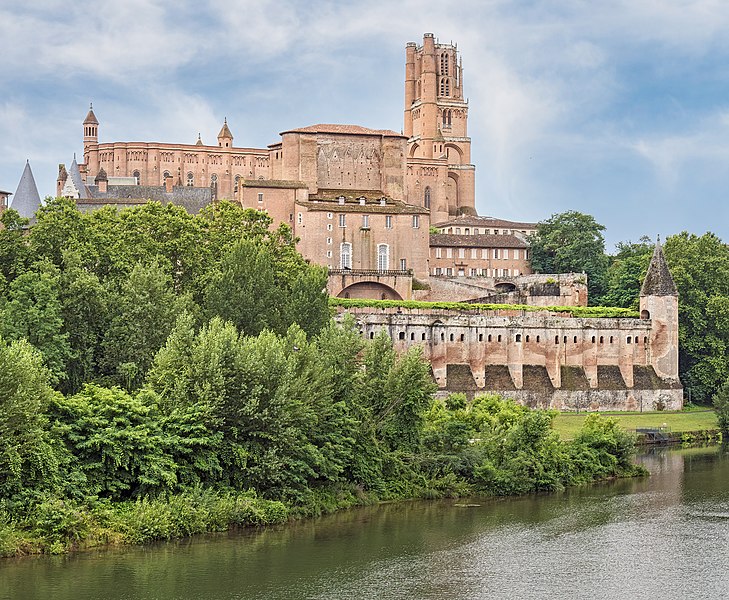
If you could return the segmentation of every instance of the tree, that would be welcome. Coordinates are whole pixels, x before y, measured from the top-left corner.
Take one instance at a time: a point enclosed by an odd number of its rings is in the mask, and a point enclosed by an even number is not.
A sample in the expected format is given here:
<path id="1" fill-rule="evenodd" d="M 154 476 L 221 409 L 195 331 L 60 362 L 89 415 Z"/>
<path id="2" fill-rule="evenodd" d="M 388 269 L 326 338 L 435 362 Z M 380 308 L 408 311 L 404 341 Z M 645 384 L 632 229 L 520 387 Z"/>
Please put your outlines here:
<path id="1" fill-rule="evenodd" d="M 31 495 L 59 488 L 62 482 L 61 466 L 65 460 L 62 452 L 50 436 L 46 413 L 54 393 L 49 385 L 49 372 L 43 365 L 43 356 L 25 340 L 9 342 L 0 339 L 0 441 L 0 499 L 8 499 L 22 494 Z"/>
<path id="2" fill-rule="evenodd" d="M 137 264 L 117 293 L 112 296 L 111 303 L 115 311 L 103 341 L 103 372 L 114 382 L 130 390 L 135 389 L 143 382 L 157 352 L 162 347 L 173 328 L 178 315 L 187 308 L 192 308 L 189 297 L 177 297 L 174 292 L 171 278 L 157 263 L 146 266 Z"/>
<path id="3" fill-rule="evenodd" d="M 106 388 L 95 385 L 87 385 L 77 394 L 69 398 L 57 397 L 53 404 L 54 429 L 77 460 L 79 468 L 85 479 L 85 490 L 90 494 L 116 499 L 153 494 L 175 489 L 177 481 L 174 462 L 169 452 L 170 443 L 165 439 L 154 402 L 150 402 L 150 396 L 142 394 L 134 396 L 119 388 Z"/>
<path id="4" fill-rule="evenodd" d="M 667 239 L 663 250 L 679 293 L 679 372 L 684 386 L 690 390 L 692 399 L 700 403 L 707 403 L 721 384 L 729 378 L 729 247 L 711 232 L 700 236 L 683 232 Z"/>
<path id="5" fill-rule="evenodd" d="M 552 215 L 549 219 L 538 224 L 536 233 L 530 238 L 531 258 L 532 267 L 536 273 L 586 273 L 588 277 L 588 290 L 590 302 L 594 304 L 603 293 L 608 262 L 605 252 L 603 233 L 605 227 L 597 223 L 592 216 L 575 211 L 569 211 L 564 213 Z"/>
<path id="6" fill-rule="evenodd" d="M 643 236 L 638 244 L 630 242 L 617 244 L 617 253 L 610 258 L 610 264 L 607 270 L 605 292 L 599 301 L 601 305 L 638 309 L 640 291 L 653 251 L 653 245 L 648 237 Z"/>
<path id="7" fill-rule="evenodd" d="M 18 212 L 12 209 L 7 209 L 0 217 L 0 273 L 6 282 L 10 283 L 19 275 L 27 269 L 30 261 L 31 254 L 24 231 L 28 227 L 29 219 L 21 218 Z"/>
<path id="8" fill-rule="evenodd" d="M 729 440 L 729 380 L 726 380 L 713 396 L 713 404 L 717 414 L 717 419 L 719 427 L 725 440 Z"/>
<path id="9" fill-rule="evenodd" d="M 66 366 L 72 352 L 68 340 L 68 334 L 63 331 L 62 306 L 59 298 L 60 286 L 60 271 L 49 261 L 43 261 L 36 264 L 33 269 L 26 272 L 15 279 L 10 286 L 8 300 L 0 313 L 0 334 L 8 340 L 25 339 L 41 352 L 53 385 L 66 379 Z"/>

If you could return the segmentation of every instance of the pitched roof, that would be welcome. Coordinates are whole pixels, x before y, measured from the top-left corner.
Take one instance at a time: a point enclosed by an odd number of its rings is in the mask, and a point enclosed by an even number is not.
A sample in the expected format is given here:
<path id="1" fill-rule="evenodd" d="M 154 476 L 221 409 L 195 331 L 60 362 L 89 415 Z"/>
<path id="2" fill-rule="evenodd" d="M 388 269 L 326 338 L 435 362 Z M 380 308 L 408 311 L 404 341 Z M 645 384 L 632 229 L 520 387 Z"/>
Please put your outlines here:
<path id="1" fill-rule="evenodd" d="M 228 138 L 233 139 L 233 136 L 228 126 L 227 121 L 227 116 L 224 120 L 224 124 L 220 131 L 218 135 L 218 138 Z"/>
<path id="2" fill-rule="evenodd" d="M 658 241 L 655 246 L 653 255 L 640 292 L 640 296 L 677 296 L 678 294 L 676 286 L 669 269 L 659 241 Z"/>
<path id="3" fill-rule="evenodd" d="M 376 130 L 357 125 L 337 124 L 317 124 L 309 126 L 280 132 L 280 136 L 287 133 L 318 133 L 341 134 L 367 135 L 406 137 L 392 130 Z"/>
<path id="4" fill-rule="evenodd" d="M 75 156 L 70 166 L 69 171 L 69 177 L 72 182 L 74 187 L 78 193 L 78 197 L 82 199 L 89 197 L 88 191 L 81 175 Z"/>
<path id="5" fill-rule="evenodd" d="M 21 217 L 28 218 L 32 218 L 41 205 L 41 200 L 31 168 L 28 161 L 27 161 L 17 188 L 10 206 L 19 213 Z"/>
<path id="6" fill-rule="evenodd" d="M 436 224 L 432 226 L 440 228 L 448 226 L 461 226 L 492 227 L 514 229 L 536 229 L 538 223 L 528 222 L 520 222 L 501 219 L 489 216 L 462 215 Z"/>
<path id="7" fill-rule="evenodd" d="M 90 104 L 90 108 L 88 113 L 83 123 L 84 124 L 94 124 L 98 125 L 99 123 L 93 111 L 92 106 Z"/>
<path id="8" fill-rule="evenodd" d="M 197 214 L 203 208 L 213 201 L 211 187 L 174 186 L 172 192 L 167 192 L 165 186 L 117 185 L 108 185 L 107 192 L 100 192 L 97 186 L 88 186 L 89 196 L 76 202 L 79 209 L 87 211 L 92 210 L 108 205 L 113 205 L 121 208 L 140 205 L 150 201 L 158 201 L 164 205 L 170 203 L 184 207 L 190 214 Z"/>
<path id="9" fill-rule="evenodd" d="M 528 244 L 517 237 L 509 234 L 499 235 L 487 234 L 469 235 L 447 234 L 431 234 L 429 245 L 432 247 L 465 247 L 488 248 L 529 248 Z"/>

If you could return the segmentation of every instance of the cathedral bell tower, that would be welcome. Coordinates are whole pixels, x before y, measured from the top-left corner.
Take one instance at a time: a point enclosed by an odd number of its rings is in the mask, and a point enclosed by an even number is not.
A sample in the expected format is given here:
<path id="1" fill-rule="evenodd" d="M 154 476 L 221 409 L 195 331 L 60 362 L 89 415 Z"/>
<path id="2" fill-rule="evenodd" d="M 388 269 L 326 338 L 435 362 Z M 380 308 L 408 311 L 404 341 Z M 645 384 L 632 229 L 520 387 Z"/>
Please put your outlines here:
<path id="1" fill-rule="evenodd" d="M 432 33 L 425 33 L 421 47 L 412 42 L 407 44 L 406 53 L 404 135 L 408 136 L 408 202 L 430 208 L 432 221 L 437 222 L 459 214 L 475 214 L 475 167 L 471 164 L 470 141 L 467 128 L 468 104 L 463 95 L 463 70 L 456 45 L 438 43 Z"/>
<path id="2" fill-rule="evenodd" d="M 86 172 L 91 173 L 97 173 L 99 169 L 98 142 L 98 131 L 99 123 L 93 111 L 92 103 L 83 124 L 83 151 L 84 161 L 86 165 Z"/>

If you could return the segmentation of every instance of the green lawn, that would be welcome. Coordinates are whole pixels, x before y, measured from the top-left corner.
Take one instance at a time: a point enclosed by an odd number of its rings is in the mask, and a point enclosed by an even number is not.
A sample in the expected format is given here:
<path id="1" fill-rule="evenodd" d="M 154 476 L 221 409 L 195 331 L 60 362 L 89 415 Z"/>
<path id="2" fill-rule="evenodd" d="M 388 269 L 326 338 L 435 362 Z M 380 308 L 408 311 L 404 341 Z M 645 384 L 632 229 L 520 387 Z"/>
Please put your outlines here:
<path id="1" fill-rule="evenodd" d="M 626 429 L 633 431 L 637 428 L 657 428 L 665 424 L 669 431 L 678 432 L 706 430 L 718 428 L 716 417 L 714 411 L 696 411 L 680 412 L 664 411 L 662 412 L 604 412 L 600 414 L 609 416 L 617 420 L 620 425 Z M 572 439 L 581 427 L 586 417 L 586 413 L 566 413 L 561 413 L 555 418 L 553 426 L 563 439 Z"/>

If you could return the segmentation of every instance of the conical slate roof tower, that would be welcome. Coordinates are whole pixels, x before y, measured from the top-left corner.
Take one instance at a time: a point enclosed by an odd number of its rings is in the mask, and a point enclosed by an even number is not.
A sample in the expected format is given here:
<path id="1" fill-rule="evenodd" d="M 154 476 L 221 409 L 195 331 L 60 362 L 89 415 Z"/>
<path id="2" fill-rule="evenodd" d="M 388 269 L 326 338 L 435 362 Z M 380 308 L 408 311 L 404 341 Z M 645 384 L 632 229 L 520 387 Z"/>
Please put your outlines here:
<path id="1" fill-rule="evenodd" d="M 41 207 L 41 200 L 29 162 L 27 161 L 22 175 L 15 193 L 10 207 L 18 212 L 22 218 L 33 218 L 36 212 Z"/>
<path id="2" fill-rule="evenodd" d="M 676 286 L 669 269 L 659 240 L 657 241 L 652 258 L 641 289 L 640 296 L 675 296 L 678 294 Z"/>

